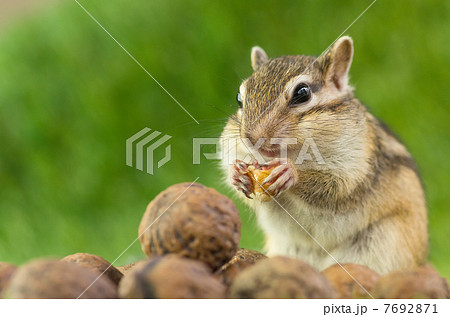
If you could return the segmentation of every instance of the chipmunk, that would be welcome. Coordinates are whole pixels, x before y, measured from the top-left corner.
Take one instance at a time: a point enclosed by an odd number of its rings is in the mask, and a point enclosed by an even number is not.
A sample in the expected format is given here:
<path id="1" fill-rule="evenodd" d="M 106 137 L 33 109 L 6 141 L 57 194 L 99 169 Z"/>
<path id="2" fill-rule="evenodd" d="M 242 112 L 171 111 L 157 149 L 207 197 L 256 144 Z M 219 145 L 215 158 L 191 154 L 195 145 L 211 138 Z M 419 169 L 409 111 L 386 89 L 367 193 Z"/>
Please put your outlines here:
<path id="1" fill-rule="evenodd" d="M 423 264 L 426 260 L 428 248 L 426 199 L 415 163 L 406 148 L 381 121 L 374 117 L 354 95 L 348 82 L 349 70 L 353 57 L 353 40 L 345 35 L 339 39 L 323 54 L 317 58 L 303 55 L 281 57 L 269 59 L 263 49 L 254 46 L 251 53 L 252 75 L 241 84 L 237 98 L 240 108 L 229 119 L 222 133 L 222 166 L 232 187 L 243 193 L 242 197 L 254 211 L 258 222 L 266 236 L 266 251 L 269 256 L 284 255 L 299 258 L 322 270 L 338 261 L 342 263 L 356 263 L 368 266 L 383 275 L 394 270 L 411 268 Z M 255 164 L 273 168 L 264 182 L 272 199 L 263 199 L 254 193 L 254 186 L 248 174 L 248 167 Z M 305 155 L 303 145 L 307 140 L 311 146 Z M 230 164 L 229 154 L 235 157 Z"/>

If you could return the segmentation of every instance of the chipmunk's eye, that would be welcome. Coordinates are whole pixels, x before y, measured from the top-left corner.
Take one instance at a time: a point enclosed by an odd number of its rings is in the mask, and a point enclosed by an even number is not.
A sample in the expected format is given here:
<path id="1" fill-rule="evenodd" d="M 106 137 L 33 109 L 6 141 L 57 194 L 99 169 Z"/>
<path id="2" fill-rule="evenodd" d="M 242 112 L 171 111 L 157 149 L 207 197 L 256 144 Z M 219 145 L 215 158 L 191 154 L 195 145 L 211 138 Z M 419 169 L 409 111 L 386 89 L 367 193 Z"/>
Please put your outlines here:
<path id="1" fill-rule="evenodd" d="M 293 106 L 303 103 L 307 101 L 311 98 L 311 92 L 309 88 L 306 84 L 302 83 L 302 84 L 297 85 L 294 90 L 293 96 L 291 100 L 290 105 Z"/>
<path id="2" fill-rule="evenodd" d="M 236 97 L 236 99 L 239 105 L 239 108 L 242 108 L 242 97 L 240 93 L 238 93 Z"/>

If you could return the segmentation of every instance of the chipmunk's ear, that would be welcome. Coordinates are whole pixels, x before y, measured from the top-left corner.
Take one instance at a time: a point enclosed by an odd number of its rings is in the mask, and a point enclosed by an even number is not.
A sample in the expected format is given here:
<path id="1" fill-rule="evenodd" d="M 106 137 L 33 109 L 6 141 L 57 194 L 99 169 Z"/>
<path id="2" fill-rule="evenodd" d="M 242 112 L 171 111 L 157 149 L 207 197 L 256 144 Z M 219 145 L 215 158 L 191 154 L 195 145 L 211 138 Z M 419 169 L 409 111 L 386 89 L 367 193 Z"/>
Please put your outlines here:
<path id="1" fill-rule="evenodd" d="M 253 70 L 255 71 L 263 64 L 268 61 L 268 57 L 264 50 L 261 48 L 257 46 L 254 46 L 251 51 L 251 62 Z"/>
<path id="2" fill-rule="evenodd" d="M 348 75 L 352 60 L 353 56 L 353 42 L 351 38 L 347 36 L 345 36 L 338 39 L 335 44 L 331 47 L 329 52 L 323 56 L 329 60 L 326 61 L 327 67 L 326 76 L 326 80 L 331 82 L 335 85 L 338 90 L 343 90 L 348 84 Z"/>

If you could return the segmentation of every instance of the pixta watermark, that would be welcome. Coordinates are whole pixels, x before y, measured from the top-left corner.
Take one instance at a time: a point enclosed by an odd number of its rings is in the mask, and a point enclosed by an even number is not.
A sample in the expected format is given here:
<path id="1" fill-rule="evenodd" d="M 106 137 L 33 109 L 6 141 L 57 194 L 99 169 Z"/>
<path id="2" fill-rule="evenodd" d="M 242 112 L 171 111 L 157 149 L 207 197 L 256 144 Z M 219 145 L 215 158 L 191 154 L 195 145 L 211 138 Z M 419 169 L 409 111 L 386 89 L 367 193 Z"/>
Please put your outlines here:
<path id="1" fill-rule="evenodd" d="M 288 150 L 289 145 L 296 145 L 298 142 L 296 138 L 270 138 L 272 139 L 260 138 L 253 144 L 249 138 L 193 138 L 193 164 L 197 165 L 201 163 L 201 158 L 202 154 L 208 160 L 220 160 L 226 162 L 230 165 L 233 165 L 237 159 L 246 162 L 257 161 L 261 164 L 267 163 L 275 157 L 268 160 L 262 151 L 264 146 L 268 144 L 276 146 L 276 158 L 287 160 L 291 156 Z M 307 161 L 314 161 L 322 166 L 325 162 L 313 138 L 306 138 L 303 142 L 301 147 L 292 163 L 299 165 Z M 215 151 L 211 153 L 202 153 L 202 145 L 215 145 Z"/>
<path id="2" fill-rule="evenodd" d="M 248 138 L 193 138 L 192 143 L 192 165 L 199 165 L 202 161 L 202 157 L 207 160 L 219 160 L 233 166 L 238 159 L 245 162 L 252 162 L 255 160 L 262 164 L 267 163 L 274 159 L 287 159 L 292 156 L 288 149 L 289 145 L 297 145 L 297 138 L 274 138 L 268 139 L 262 138 L 253 143 Z M 155 158 L 154 151 L 169 141 L 173 136 L 163 134 L 158 131 L 153 131 L 146 127 L 135 134 L 126 140 L 126 165 L 133 167 L 144 172 L 144 164 L 146 167 L 145 172 L 149 174 L 154 174 L 154 166 L 161 167 L 171 160 L 171 144 L 166 144 L 165 151 L 165 155 L 161 158 Z M 300 149 L 295 157 L 294 164 L 299 165 L 309 161 L 315 161 L 318 165 L 326 164 L 313 138 L 306 138 L 303 142 Z M 262 147 L 269 144 L 277 149 L 275 154 L 269 160 Z M 213 151 L 204 152 L 205 145 L 212 145 L 216 147 Z"/>

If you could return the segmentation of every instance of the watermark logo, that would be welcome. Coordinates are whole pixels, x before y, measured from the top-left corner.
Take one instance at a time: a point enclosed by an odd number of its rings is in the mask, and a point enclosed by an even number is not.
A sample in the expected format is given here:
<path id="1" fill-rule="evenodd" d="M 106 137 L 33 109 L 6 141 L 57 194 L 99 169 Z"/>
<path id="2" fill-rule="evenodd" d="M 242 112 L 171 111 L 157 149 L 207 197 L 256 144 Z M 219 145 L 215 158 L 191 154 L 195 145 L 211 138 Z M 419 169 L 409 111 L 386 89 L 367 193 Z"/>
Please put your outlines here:
<path id="1" fill-rule="evenodd" d="M 154 151 L 170 139 L 173 137 L 169 135 L 164 135 L 155 141 L 156 138 L 162 134 L 160 131 L 152 131 L 150 128 L 146 127 L 135 134 L 126 140 L 126 165 L 142 171 L 144 170 L 144 162 L 146 162 L 146 173 L 153 175 L 154 169 Z M 171 146 L 169 143 L 165 148 L 165 156 L 157 162 L 157 168 L 161 167 L 171 159 Z"/>
<path id="2" fill-rule="evenodd" d="M 248 138 L 193 138 L 193 146 L 192 151 L 193 159 L 192 164 L 197 165 L 201 164 L 201 158 L 208 160 L 219 160 L 228 165 L 234 165 L 237 160 L 248 162 L 252 162 L 256 160 L 259 164 L 266 164 L 275 159 L 280 159 L 286 161 L 290 158 L 295 165 L 299 165 L 311 162 L 321 165 L 326 164 L 316 144 L 312 138 L 305 138 L 302 144 L 297 144 L 297 139 L 293 138 L 276 138 L 268 139 L 262 138 L 258 140 L 253 144 Z M 158 131 L 153 131 L 147 127 L 134 134 L 126 140 L 126 165 L 130 166 L 142 171 L 146 170 L 146 173 L 153 175 L 154 171 L 154 152 L 173 136 L 163 134 Z M 156 163 L 158 169 L 171 160 L 171 144 L 165 146 L 165 156 Z M 268 143 L 271 149 L 275 145 L 276 153 L 266 157 L 265 154 Z M 204 145 L 214 146 L 216 148 L 212 152 L 206 153 L 201 150 Z M 297 145 L 295 152 L 288 153 L 288 146 Z"/>
<path id="3" fill-rule="evenodd" d="M 261 164 L 269 163 L 261 152 L 265 144 L 276 145 L 277 153 L 276 158 L 288 160 L 288 145 L 297 145 L 297 138 L 272 138 L 268 140 L 261 138 L 254 144 L 247 138 L 229 138 L 225 139 L 217 138 L 193 138 L 193 165 L 201 164 L 201 153 L 208 160 L 220 160 L 229 165 L 233 165 L 237 159 L 246 162 L 250 162 L 255 160 Z M 314 161 L 320 165 L 326 164 L 324 159 L 321 154 L 318 147 L 312 138 L 306 138 L 302 144 L 295 157 L 294 164 L 299 165 L 309 161 Z M 215 145 L 215 151 L 211 153 L 202 153 L 201 149 L 202 145 Z"/>

